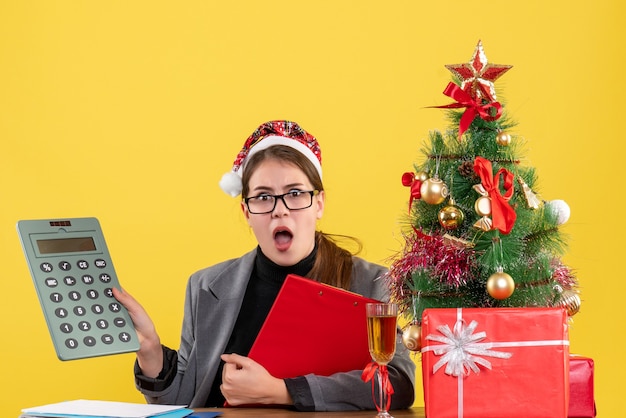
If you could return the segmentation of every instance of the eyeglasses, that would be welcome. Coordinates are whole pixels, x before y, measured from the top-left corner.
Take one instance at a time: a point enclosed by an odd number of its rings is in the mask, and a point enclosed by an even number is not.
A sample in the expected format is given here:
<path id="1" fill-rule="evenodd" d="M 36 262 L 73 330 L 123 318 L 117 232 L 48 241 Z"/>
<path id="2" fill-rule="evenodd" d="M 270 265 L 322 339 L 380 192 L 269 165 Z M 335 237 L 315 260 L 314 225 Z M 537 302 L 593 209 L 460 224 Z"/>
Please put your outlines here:
<path id="1" fill-rule="evenodd" d="M 248 209 L 251 214 L 265 214 L 273 212 L 279 199 L 283 202 L 286 208 L 290 210 L 300 210 L 308 208 L 312 206 L 313 196 L 319 194 L 318 190 L 307 191 L 293 190 L 284 194 L 278 195 L 262 194 L 257 196 L 245 198 L 244 201 Z"/>

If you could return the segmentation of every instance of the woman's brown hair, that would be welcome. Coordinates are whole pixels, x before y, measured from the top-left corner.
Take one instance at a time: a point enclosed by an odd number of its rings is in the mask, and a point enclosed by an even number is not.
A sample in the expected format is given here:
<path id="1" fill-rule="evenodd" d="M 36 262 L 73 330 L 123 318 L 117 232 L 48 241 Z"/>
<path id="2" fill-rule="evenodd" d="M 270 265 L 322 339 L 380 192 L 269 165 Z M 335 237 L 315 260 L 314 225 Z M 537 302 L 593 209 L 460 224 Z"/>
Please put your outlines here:
<path id="1" fill-rule="evenodd" d="M 311 279 L 345 289 L 350 289 L 352 271 L 352 256 L 361 250 L 361 243 L 355 238 L 341 235 L 327 234 L 316 230 L 316 239 L 317 253 L 313 268 L 307 275 Z M 250 155 L 246 162 L 242 175 L 242 198 L 247 197 L 249 190 L 249 181 L 252 174 L 261 162 L 272 159 L 294 165 L 306 175 L 315 190 L 323 191 L 324 187 L 318 172 L 314 166 L 303 154 L 291 147 L 282 145 L 274 145 Z M 353 253 L 337 244 L 337 238 L 349 240 L 356 244 L 357 250 Z"/>

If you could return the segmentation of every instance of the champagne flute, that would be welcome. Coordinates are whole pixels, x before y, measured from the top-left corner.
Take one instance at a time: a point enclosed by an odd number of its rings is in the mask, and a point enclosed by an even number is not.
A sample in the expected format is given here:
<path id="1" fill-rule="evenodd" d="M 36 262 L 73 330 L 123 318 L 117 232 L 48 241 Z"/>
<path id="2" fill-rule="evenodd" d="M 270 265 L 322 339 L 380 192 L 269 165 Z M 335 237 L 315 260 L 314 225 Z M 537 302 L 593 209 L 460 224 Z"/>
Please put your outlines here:
<path id="1" fill-rule="evenodd" d="M 395 353 L 396 345 L 397 309 L 397 305 L 393 303 L 367 303 L 366 307 L 369 351 L 373 361 L 377 363 L 376 372 L 378 380 L 378 393 L 380 404 L 375 402 L 378 413 L 376 418 L 393 418 L 387 411 L 390 400 L 391 394 L 388 389 L 390 385 L 387 369 L 387 365 L 392 359 Z"/>

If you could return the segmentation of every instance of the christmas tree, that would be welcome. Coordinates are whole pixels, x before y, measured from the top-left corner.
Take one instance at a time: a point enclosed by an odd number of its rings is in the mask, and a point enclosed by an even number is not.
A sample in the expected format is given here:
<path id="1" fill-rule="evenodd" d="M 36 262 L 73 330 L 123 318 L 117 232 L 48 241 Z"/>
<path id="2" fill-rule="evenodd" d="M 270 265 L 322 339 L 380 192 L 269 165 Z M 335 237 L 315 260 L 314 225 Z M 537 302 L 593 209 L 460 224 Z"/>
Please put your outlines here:
<path id="1" fill-rule="evenodd" d="M 422 150 L 424 160 L 414 165 L 414 171 L 402 174 L 402 184 L 410 189 L 409 207 L 404 249 L 392 260 L 388 276 L 392 299 L 399 304 L 401 312 L 408 322 L 403 340 L 409 349 L 419 350 L 419 337 L 422 313 L 426 308 L 473 307 L 565 307 L 570 317 L 579 311 L 580 301 L 576 278 L 573 271 L 560 260 L 566 249 L 566 239 L 560 227 L 569 219 L 569 208 L 563 200 L 543 201 L 534 190 L 538 181 L 536 170 L 523 164 L 522 155 L 524 144 L 522 139 L 511 133 L 514 123 L 509 120 L 502 104 L 497 100 L 494 82 L 512 66 L 489 64 L 480 40 L 469 62 L 456 65 L 445 65 L 455 76 L 443 93 L 456 101 L 452 104 L 434 107 L 447 109 L 451 128 L 444 132 L 432 131 Z"/>

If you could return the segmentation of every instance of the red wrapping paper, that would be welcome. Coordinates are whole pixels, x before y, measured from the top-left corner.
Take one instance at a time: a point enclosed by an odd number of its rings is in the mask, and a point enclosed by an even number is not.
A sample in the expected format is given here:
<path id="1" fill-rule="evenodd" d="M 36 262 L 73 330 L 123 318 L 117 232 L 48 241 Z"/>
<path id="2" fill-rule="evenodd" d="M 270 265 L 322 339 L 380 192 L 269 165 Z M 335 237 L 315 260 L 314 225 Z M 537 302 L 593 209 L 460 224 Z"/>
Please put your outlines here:
<path id="1" fill-rule="evenodd" d="M 596 416 L 596 410 L 594 398 L 594 362 L 591 358 L 575 355 L 570 355 L 570 370 L 569 374 L 570 394 L 568 417 L 575 418 L 592 418 Z"/>
<path id="2" fill-rule="evenodd" d="M 565 310 L 558 308 L 497 308 L 449 309 L 425 309 L 422 319 L 422 365 L 426 416 L 430 418 L 516 418 L 567 418 L 569 386 L 569 347 L 567 317 Z M 434 372 L 433 367 L 442 361 L 445 354 L 438 353 L 447 344 L 429 339 L 429 335 L 435 338 L 442 337 L 441 327 L 447 326 L 451 330 L 459 329 L 478 337 L 484 332 L 484 338 L 478 338 L 474 345 L 462 345 L 464 354 L 460 358 L 471 358 L 471 351 L 477 347 L 493 355 L 473 354 L 478 373 L 466 367 L 460 378 L 447 374 L 445 369 L 456 362 L 451 361 Z M 455 352 L 452 348 L 459 345 L 458 341 L 447 347 Z M 484 343 L 493 343 L 493 347 L 480 346 Z M 510 358 L 498 358 L 509 354 Z M 487 362 L 491 368 L 481 364 Z M 469 325 L 476 325 L 472 331 Z"/>

